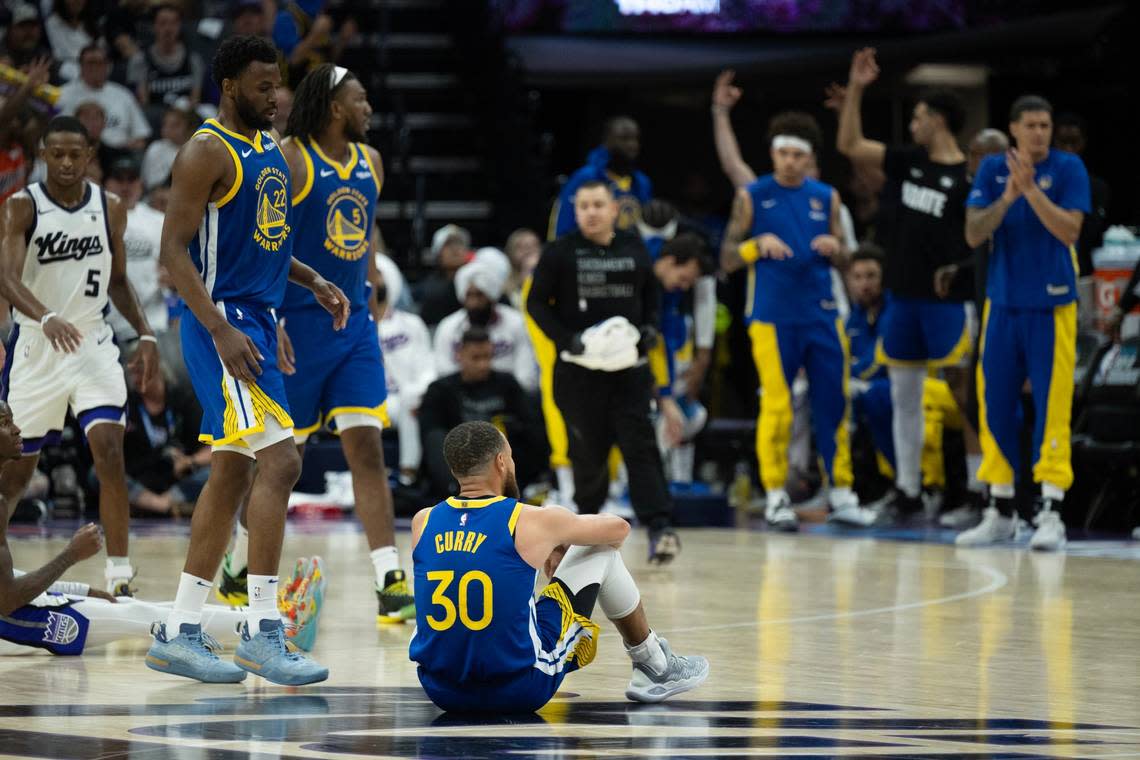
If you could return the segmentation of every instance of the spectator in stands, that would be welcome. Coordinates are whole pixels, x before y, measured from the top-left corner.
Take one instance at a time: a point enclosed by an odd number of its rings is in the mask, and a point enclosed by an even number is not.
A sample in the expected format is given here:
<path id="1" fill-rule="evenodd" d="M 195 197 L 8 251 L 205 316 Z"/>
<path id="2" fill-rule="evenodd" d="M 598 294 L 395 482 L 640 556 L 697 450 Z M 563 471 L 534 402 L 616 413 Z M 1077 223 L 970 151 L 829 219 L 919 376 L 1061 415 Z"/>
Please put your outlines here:
<path id="1" fill-rule="evenodd" d="M 452 428 L 463 422 L 478 420 L 494 423 L 515 444 L 518 485 L 523 489 L 541 470 L 545 463 L 546 456 L 541 425 L 532 418 L 521 387 L 510 375 L 492 370 L 492 345 L 490 336 L 484 328 L 473 327 L 463 335 L 459 355 L 459 372 L 437 379 L 426 390 L 420 412 L 425 472 L 430 484 L 430 497 L 435 498 L 454 493 L 454 480 L 443 456 L 442 440 Z"/>
<path id="2" fill-rule="evenodd" d="M 1077 244 L 1078 259 L 1081 277 L 1090 276 L 1094 273 L 1091 256 L 1093 250 L 1101 245 L 1107 225 L 1107 211 L 1110 200 L 1110 188 L 1104 179 L 1089 172 L 1089 176 L 1092 208 L 1091 212 L 1085 216 Z M 1083 159 L 1088 140 L 1088 129 L 1085 120 L 1078 115 L 1071 113 L 1062 113 L 1057 116 L 1054 132 L 1054 144 L 1056 148 L 1075 154 Z"/>
<path id="3" fill-rule="evenodd" d="M 23 1 L 10 5 L 11 20 L 0 43 L 0 61 L 15 68 L 21 68 L 43 58 L 51 58 L 51 50 L 43 41 L 43 32 L 39 15 L 33 6 Z"/>
<path id="4" fill-rule="evenodd" d="M 36 59 L 28 68 L 27 78 L 21 85 L 9 91 L 7 97 L 0 96 L 0 203 L 25 186 L 30 167 L 29 156 L 33 157 L 38 139 L 38 121 L 25 117 L 25 106 L 34 98 L 39 87 L 48 81 L 51 63 L 50 58 Z"/>
<path id="5" fill-rule="evenodd" d="M 144 186 L 148 191 L 168 181 L 173 163 L 179 149 L 189 138 L 200 121 L 192 112 L 178 107 L 172 107 L 167 109 L 163 116 L 161 130 L 161 137 L 148 145 L 142 160 L 142 177 Z"/>
<path id="6" fill-rule="evenodd" d="M 288 83 L 295 84 L 311 69 L 325 62 L 338 60 L 344 47 L 360 30 L 352 17 L 342 18 L 339 29 L 334 30 L 333 17 L 324 12 L 328 0 L 292 0 L 283 3 L 277 12 L 272 31 L 273 41 L 284 57 L 288 66 Z"/>
<path id="7" fill-rule="evenodd" d="M 461 305 L 455 293 L 454 281 L 455 273 L 472 257 L 470 232 L 454 224 L 448 224 L 436 231 L 432 238 L 431 251 L 436 270 L 419 284 L 417 301 L 420 305 L 420 315 L 428 326 L 434 328 L 443 318 L 459 309 Z"/>
<path id="8" fill-rule="evenodd" d="M 272 32 L 264 6 L 264 0 L 236 0 L 231 6 L 232 35 L 270 37 Z"/>
<path id="9" fill-rule="evenodd" d="M 496 249 L 481 249 L 473 260 L 459 269 L 455 278 L 456 295 L 464 306 L 439 322 L 434 337 L 435 366 L 440 377 L 458 371 L 458 354 L 463 336 L 470 327 L 480 327 L 488 330 L 493 346 L 492 369 L 512 375 L 526 392 L 532 393 L 538 390 L 538 369 L 527 334 L 522 314 L 513 307 L 499 303 L 509 267 L 504 255 Z M 501 268 L 487 259 L 492 256 L 502 257 Z"/>
<path id="10" fill-rule="evenodd" d="M 135 291 L 139 305 L 143 309 L 154 332 L 160 336 L 167 328 L 167 308 L 164 291 L 159 282 L 159 247 L 164 215 L 141 202 L 144 190 L 138 159 L 128 155 L 119 158 L 110 167 L 104 183 L 106 190 L 119 196 L 128 209 L 124 240 L 128 278 Z M 138 337 L 130 325 L 113 307 L 108 319 L 120 344 L 124 345 Z"/>
<path id="11" fill-rule="evenodd" d="M 97 102 L 102 107 L 106 117 L 106 125 L 101 138 L 102 142 L 112 148 L 141 151 L 152 131 L 147 120 L 134 96 L 126 87 L 108 80 L 109 62 L 106 51 L 99 44 L 90 44 L 83 49 L 79 56 L 80 77 L 62 87 L 57 105 L 63 115 L 74 115 L 80 104 L 89 101 Z"/>
<path id="12" fill-rule="evenodd" d="M 120 0 L 112 3 L 107 11 L 103 27 L 103 36 L 110 45 L 110 51 L 116 64 L 125 65 L 141 53 L 139 42 L 144 36 L 144 22 L 148 20 L 150 0 Z M 125 71 L 118 72 L 125 79 Z"/>
<path id="13" fill-rule="evenodd" d="M 123 443 L 128 483 L 128 498 L 132 507 L 148 512 L 178 516 L 189 514 L 209 475 L 211 449 L 197 441 L 201 412 L 192 394 L 168 392 L 167 381 L 161 371 L 154 373 L 149 384 L 140 388 L 141 377 L 138 372 L 131 373 L 132 389 L 128 394 L 126 426 Z"/>
<path id="14" fill-rule="evenodd" d="M 586 182 L 601 181 L 609 186 L 618 204 L 617 230 L 633 229 L 641 218 L 641 206 L 649 201 L 652 196 L 651 182 L 644 173 L 635 169 L 640 152 L 640 130 L 637 122 L 627 116 L 617 116 L 607 121 L 603 131 L 604 143 L 589 154 L 586 165 L 575 172 L 565 183 L 553 208 L 548 239 L 552 240 L 574 230 L 576 225 L 573 200 L 578 188 Z"/>
<path id="15" fill-rule="evenodd" d="M 405 286 L 403 278 L 394 262 L 384 254 L 376 254 L 380 282 L 374 294 L 374 303 L 379 315 L 377 321 L 388 391 L 387 410 L 397 432 L 399 441 L 399 479 L 402 484 L 410 485 L 416 480 L 422 457 L 421 436 L 418 416 L 422 399 L 428 387 L 438 376 L 433 363 L 424 359 L 431 350 L 431 340 L 427 326 L 419 316 L 396 307 Z"/>
<path id="16" fill-rule="evenodd" d="M 96 9 L 86 0 L 54 0 L 53 10 L 45 22 L 46 34 L 55 58 L 60 64 L 60 76 L 63 81 L 70 82 L 80 75 L 79 59 L 82 51 L 94 42 L 95 36 Z"/>
<path id="17" fill-rule="evenodd" d="M 127 81 L 134 89 L 138 101 L 156 122 L 164 109 L 182 101 L 192 110 L 196 109 L 201 99 L 202 85 L 205 67 L 201 56 L 189 50 L 182 38 L 183 24 L 183 12 L 180 6 L 173 3 L 164 3 L 155 7 L 153 14 L 154 24 L 154 43 L 135 56 L 128 65 Z"/>
<path id="18" fill-rule="evenodd" d="M 533 272 L 542 250 L 541 239 L 532 229 L 522 228 L 511 233 L 506 242 L 504 251 L 510 262 L 512 270 L 505 287 L 505 292 L 512 306 L 521 310 L 523 285 Z"/>

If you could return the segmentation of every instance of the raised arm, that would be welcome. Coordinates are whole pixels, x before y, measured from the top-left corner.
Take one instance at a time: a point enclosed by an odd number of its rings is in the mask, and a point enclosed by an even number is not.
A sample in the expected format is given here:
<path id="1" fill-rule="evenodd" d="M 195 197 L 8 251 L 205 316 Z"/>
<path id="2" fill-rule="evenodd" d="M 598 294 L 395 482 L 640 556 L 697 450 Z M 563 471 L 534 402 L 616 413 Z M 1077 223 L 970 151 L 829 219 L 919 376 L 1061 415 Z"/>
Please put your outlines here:
<path id="1" fill-rule="evenodd" d="M 712 114 L 714 141 L 718 158 L 723 171 L 735 187 L 743 187 L 754 181 L 756 176 L 753 170 L 743 159 L 731 122 L 731 110 L 741 97 L 742 91 L 732 83 L 735 72 L 727 69 L 717 76 L 712 97 Z"/>
<path id="2" fill-rule="evenodd" d="M 753 212 L 751 196 L 745 188 L 738 187 L 736 191 L 729 222 L 722 241 L 720 256 L 721 268 L 730 273 L 743 267 L 746 263 L 739 251 L 740 244 L 748 238 L 753 219 Z"/>
<path id="3" fill-rule="evenodd" d="M 886 149 L 884 143 L 865 138 L 862 131 L 861 109 L 863 90 L 878 78 L 879 68 L 875 59 L 875 50 L 871 48 L 864 48 L 855 52 L 853 57 L 846 92 L 846 96 L 840 110 L 837 137 L 837 149 L 852 161 L 858 163 L 870 163 L 879 167 L 883 165 Z"/>
<path id="4" fill-rule="evenodd" d="M 106 193 L 111 237 L 112 263 L 108 293 L 110 300 L 139 336 L 139 344 L 131 361 L 132 366 L 141 364 L 144 388 L 148 383 L 159 365 L 156 339 L 143 311 L 139 305 L 136 294 L 127 277 L 126 257 L 124 234 L 127 223 L 127 210 L 125 204 L 114 194 Z"/>

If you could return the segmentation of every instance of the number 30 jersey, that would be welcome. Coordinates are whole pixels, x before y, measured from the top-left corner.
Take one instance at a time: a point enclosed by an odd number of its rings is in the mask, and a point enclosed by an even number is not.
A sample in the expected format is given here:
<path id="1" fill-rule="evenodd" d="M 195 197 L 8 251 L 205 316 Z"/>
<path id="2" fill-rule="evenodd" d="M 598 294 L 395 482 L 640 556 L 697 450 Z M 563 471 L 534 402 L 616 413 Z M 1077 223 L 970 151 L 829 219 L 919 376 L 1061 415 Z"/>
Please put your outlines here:
<path id="1" fill-rule="evenodd" d="M 453 683 L 485 682 L 533 668 L 542 650 L 537 633 L 536 610 L 533 595 L 537 571 L 522 559 L 515 548 L 514 531 L 523 504 L 505 496 L 470 500 L 452 497 L 430 509 L 421 537 L 413 551 L 416 630 L 410 644 L 410 658 L 424 669 Z"/>
<path id="2" fill-rule="evenodd" d="M 48 310 L 74 325 L 82 332 L 102 322 L 108 305 L 107 293 L 112 257 L 106 198 L 104 192 L 93 183 L 86 181 L 83 200 L 74 208 L 64 207 L 53 200 L 42 183 L 33 183 L 26 190 L 33 203 L 35 215 L 26 236 L 27 250 L 21 278 L 22 282 Z M 16 322 L 22 326 L 40 330 L 40 322 L 14 309 Z"/>

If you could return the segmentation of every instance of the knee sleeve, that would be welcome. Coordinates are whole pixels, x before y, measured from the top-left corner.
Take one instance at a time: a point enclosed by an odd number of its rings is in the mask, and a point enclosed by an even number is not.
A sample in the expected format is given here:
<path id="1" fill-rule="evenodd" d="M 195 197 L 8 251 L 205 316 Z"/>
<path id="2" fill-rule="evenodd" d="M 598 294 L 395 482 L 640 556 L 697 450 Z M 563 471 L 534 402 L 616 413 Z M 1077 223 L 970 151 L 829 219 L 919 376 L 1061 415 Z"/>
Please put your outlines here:
<path id="1" fill-rule="evenodd" d="M 590 587 L 596 588 L 597 601 L 606 617 L 612 619 L 621 619 L 632 613 L 640 602 L 640 593 L 618 550 L 607 546 L 573 546 L 568 549 L 555 574 L 555 580 L 568 589 L 571 599 L 586 598 L 594 593 Z"/>

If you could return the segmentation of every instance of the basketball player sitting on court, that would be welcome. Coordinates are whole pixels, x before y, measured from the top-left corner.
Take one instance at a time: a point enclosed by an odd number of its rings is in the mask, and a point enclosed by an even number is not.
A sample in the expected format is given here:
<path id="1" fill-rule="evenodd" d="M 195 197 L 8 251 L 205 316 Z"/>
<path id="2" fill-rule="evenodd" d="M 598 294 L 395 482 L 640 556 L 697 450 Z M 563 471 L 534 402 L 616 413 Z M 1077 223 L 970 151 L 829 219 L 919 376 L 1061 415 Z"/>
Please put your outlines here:
<path id="1" fill-rule="evenodd" d="M 47 178 L 10 197 L 3 206 L 0 248 L 0 296 L 11 303 L 16 324 L 9 339 L 3 374 L 3 399 L 11 404 L 17 423 L 29 436 L 23 440 L 23 457 L 0 474 L 0 493 L 11 503 L 18 502 L 34 472 L 41 448 L 59 441 L 69 407 L 77 417 L 89 443 L 100 488 L 100 515 L 108 533 L 107 590 L 117 596 L 130 595 L 128 584 L 134 574 L 127 555 L 129 510 L 123 451 L 126 386 L 113 331 L 104 318 L 110 300 L 139 336 L 138 348 L 131 363 L 140 367 L 146 384 L 158 366 L 157 342 L 127 278 L 124 236 L 127 214 L 123 201 L 84 178 L 93 155 L 87 131 L 77 119 L 60 116 L 49 121 L 39 155 L 47 166 Z"/>
<path id="2" fill-rule="evenodd" d="M 170 611 L 170 604 L 152 604 L 128 598 L 116 599 L 108 593 L 81 583 L 59 581 L 60 576 L 73 565 L 96 554 L 102 546 L 102 534 L 96 525 L 88 524 L 77 531 L 65 550 L 43 567 L 26 574 L 14 569 L 6 537 L 8 502 L 0 496 L 0 654 L 28 653 L 28 647 L 43 649 L 54 654 L 73 655 L 119 640 L 148 637 L 154 621 L 166 618 Z M 321 583 L 300 583 L 298 595 L 286 600 L 286 606 L 298 612 L 295 642 L 310 649 L 315 641 L 320 604 L 312 603 L 314 594 L 321 593 Z M 249 614 L 245 611 L 210 605 L 203 609 L 202 625 L 207 637 L 238 643 L 237 627 Z M 8 405 L 0 400 L 0 470 L 21 459 L 23 438 Z"/>
<path id="3" fill-rule="evenodd" d="M 627 522 L 613 515 L 576 515 L 561 507 L 537 508 L 520 503 L 511 445 L 491 423 L 468 421 L 451 430 L 444 442 L 444 454 L 459 484 L 459 494 L 420 512 L 413 518 L 412 535 L 417 627 L 410 645 L 410 658 L 418 663 L 418 676 L 429 698 L 443 710 L 463 712 L 533 712 L 551 700 L 566 674 L 588 665 L 595 657 L 599 627 L 589 618 L 596 602 L 619 630 L 634 668 L 625 696 L 640 702 L 658 702 L 697 686 L 707 678 L 710 666 L 704 657 L 677 655 L 650 629 L 638 590 L 618 550 L 630 531 Z M 540 568 L 553 580 L 535 599 L 533 591 Z"/>

